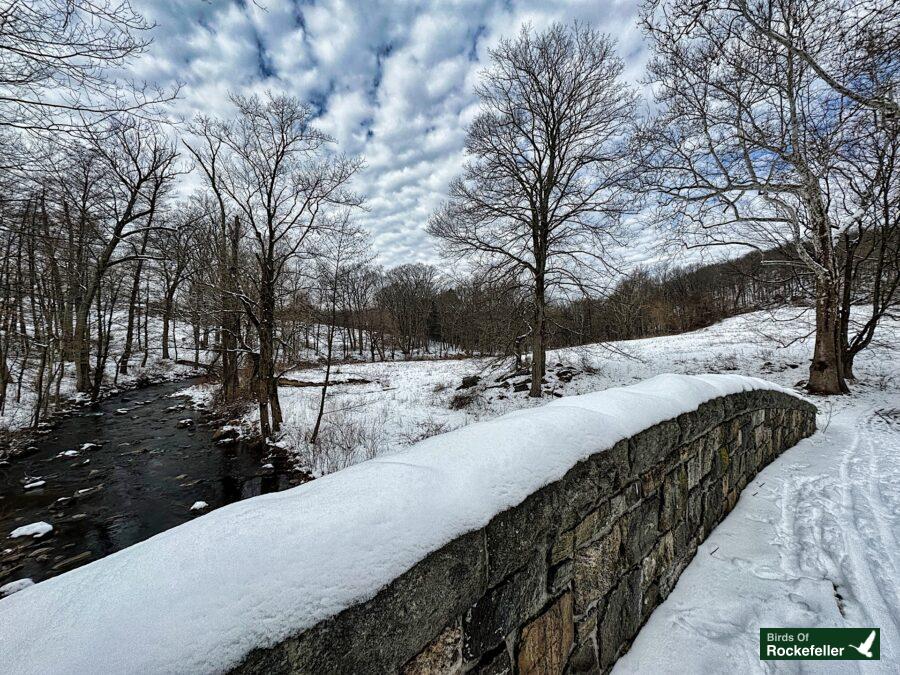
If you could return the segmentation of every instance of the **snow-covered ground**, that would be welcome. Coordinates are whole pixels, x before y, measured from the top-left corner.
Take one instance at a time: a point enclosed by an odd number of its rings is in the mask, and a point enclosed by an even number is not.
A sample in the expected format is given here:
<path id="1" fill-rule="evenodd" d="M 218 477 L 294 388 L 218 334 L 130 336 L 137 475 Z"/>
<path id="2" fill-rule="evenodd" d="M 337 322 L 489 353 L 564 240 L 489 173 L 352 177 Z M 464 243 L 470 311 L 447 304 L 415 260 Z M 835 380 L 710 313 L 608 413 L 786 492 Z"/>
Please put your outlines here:
<path id="1" fill-rule="evenodd" d="M 666 602 L 657 609 L 617 668 L 622 673 L 767 672 L 809 672 L 809 663 L 759 661 L 759 627 L 840 626 L 881 628 L 881 661 L 860 667 L 854 662 L 815 662 L 815 672 L 896 672 L 900 651 L 900 403 L 900 321 L 886 321 L 872 347 L 858 357 L 852 396 L 816 399 L 819 431 L 770 465 L 746 488 L 736 508 L 703 544 Z M 324 474 L 373 456 L 395 454 L 421 438 L 548 402 L 514 391 L 525 375 L 501 381 L 509 366 L 479 359 L 341 365 L 334 374 L 335 381 L 368 380 L 369 384 L 336 384 L 327 404 L 328 443 L 314 451 L 303 442 L 313 418 L 319 389 L 283 387 L 281 393 L 287 425 L 285 443 L 295 449 L 299 461 Z M 747 314 L 689 334 L 554 351 L 549 357 L 548 394 L 567 396 L 628 384 L 667 372 L 689 374 L 724 372 L 761 377 L 788 388 L 805 379 L 811 348 L 809 313 L 787 309 L 774 314 Z M 258 566 L 275 565 L 262 579 L 277 574 L 277 560 L 336 573 L 353 593 L 372 578 L 347 569 L 348 556 L 315 560 L 307 549 L 273 550 L 296 545 L 295 520 L 250 515 L 266 505 L 286 504 L 294 490 L 233 504 L 108 558 L 0 600 L 0 613 L 13 604 L 29 616 L 57 616 L 58 601 L 42 588 L 107 565 L 111 574 L 98 574 L 97 583 L 118 596 L 145 598 L 131 585 L 158 576 L 160 586 L 145 597 L 153 599 L 182 582 L 194 585 L 188 595 L 203 596 L 197 584 L 225 541 L 237 540 L 248 551 L 263 551 Z M 476 524 L 463 505 L 471 502 L 472 481 L 490 494 L 509 493 L 478 481 L 500 479 L 510 458 L 505 445 L 479 438 L 487 424 L 434 440 L 425 445 L 440 450 L 455 438 L 499 449 L 490 470 L 475 472 L 455 490 L 437 482 L 431 491 L 446 500 L 466 498 L 440 508 L 459 517 L 443 534 Z M 405 524 L 364 509 L 349 514 L 360 523 L 371 522 L 372 545 L 356 540 L 346 545 L 363 552 L 367 573 L 393 574 L 397 541 L 417 523 L 428 525 L 416 536 L 432 536 L 434 521 L 425 516 Z M 159 540 L 188 541 L 195 555 L 187 578 L 165 578 L 165 559 L 156 560 L 157 572 L 132 560 L 143 546 Z M 366 465 L 401 473 L 391 475 L 393 512 L 422 515 L 409 498 L 409 484 L 432 473 L 413 470 L 402 476 L 404 464 L 387 458 Z M 174 641 L 182 629 L 203 636 L 212 612 L 237 607 L 242 593 L 222 593 L 218 585 L 185 626 L 169 631 Z M 85 610 L 93 619 L 115 608 L 101 596 L 95 602 L 85 590 L 84 606 L 72 607 L 72 617 Z M 297 489 L 307 496 L 327 492 L 333 480 L 355 475 L 365 467 L 354 467 L 339 476 L 329 476 Z M 298 603 L 290 601 L 283 610 L 239 625 L 273 626 L 272 617 L 297 619 Z M 327 542 L 335 530 L 309 520 L 292 502 L 287 511 Z M 240 574 L 240 566 L 229 556 L 211 574 L 220 585 L 223 575 Z M 374 566 L 378 542 L 391 544 L 390 565 Z M 38 633 L 28 652 L 39 665 L 46 648 Z M 122 622 L 117 641 L 129 644 L 128 617 L 113 616 Z M 292 371 L 291 378 L 314 381 L 322 370 Z M 28 599 L 47 595 L 47 605 L 30 611 Z M 458 390 L 464 376 L 480 375 L 479 384 Z M 343 495 L 369 490 L 371 481 L 362 480 Z M 401 554 L 425 555 L 419 539 Z M 77 622 L 66 626 L 54 623 L 77 641 Z M 171 664 L 166 653 L 153 651 L 158 665 Z M 205 548 L 206 525 L 215 525 L 211 545 Z M 287 528 L 290 536 L 270 537 L 275 526 Z M 545 426 L 533 424 L 534 433 L 517 435 L 527 442 Z M 309 593 L 309 575 L 302 575 L 300 592 Z M 235 521 L 250 529 L 239 537 L 234 535 Z M 227 616 L 221 635 L 235 635 Z M 205 654 L 221 657 L 220 641 Z M 567 425 L 551 427 L 552 433 L 569 433 Z M 273 602 L 285 597 L 283 579 Z M 330 593 L 328 600 L 333 606 L 339 593 Z M 512 415 L 521 424 L 530 415 Z"/>
<path id="2" fill-rule="evenodd" d="M 419 440 L 516 409 L 540 405 L 547 400 L 529 398 L 526 391 L 513 392 L 513 385 L 528 381 L 528 375 L 509 378 L 504 389 L 496 380 L 509 374 L 510 360 L 461 359 L 447 360 L 341 364 L 333 370 L 332 381 L 367 380 L 369 384 L 333 384 L 329 390 L 322 444 L 312 449 L 305 442 L 317 413 L 320 389 L 282 387 L 279 391 L 285 418 L 285 445 L 294 449 L 302 466 L 319 476 L 372 457 L 395 452 Z M 733 372 L 767 379 L 790 388 L 806 377 L 811 350 L 811 312 L 785 308 L 775 313 L 761 312 L 742 315 L 701 330 L 685 334 L 552 351 L 548 356 L 547 396 L 569 396 L 637 382 L 661 373 L 699 374 L 713 372 Z M 886 322 L 874 346 L 856 359 L 861 382 L 855 392 L 900 391 L 900 376 L 894 363 L 899 354 L 900 321 Z M 292 371 L 286 377 L 306 381 L 322 381 L 321 367 Z M 476 387 L 458 390 L 464 376 L 479 375 L 482 379 Z M 825 411 L 841 402 L 825 402 Z"/>
<path id="3" fill-rule="evenodd" d="M 429 360 L 439 357 L 464 356 L 463 352 L 453 345 L 434 340 L 428 340 L 427 346 L 415 347 L 405 354 L 400 344 L 390 333 L 380 336 L 381 347 L 375 350 L 377 360 L 382 350 L 387 361 Z M 367 331 L 363 331 L 361 349 L 357 330 L 339 326 L 334 332 L 332 344 L 333 360 L 364 362 L 371 361 L 371 334 Z M 328 324 L 311 323 L 303 326 L 298 332 L 298 339 L 303 345 L 294 349 L 293 357 L 299 362 L 322 363 L 326 360 L 328 337 Z"/>
<path id="4" fill-rule="evenodd" d="M 820 406 L 819 431 L 766 467 L 742 494 L 736 508 L 699 548 L 696 557 L 684 572 L 669 598 L 653 613 L 626 656 L 618 662 L 614 673 L 712 673 L 716 672 L 765 673 L 776 672 L 897 673 L 900 669 L 900 399 L 894 386 L 886 391 L 866 387 L 859 397 Z M 881 627 L 881 660 L 877 662 L 809 662 L 797 661 L 763 662 L 759 660 L 759 631 L 760 627 Z"/>
<path id="5" fill-rule="evenodd" d="M 148 327 L 150 338 L 150 351 L 144 364 L 144 352 L 136 350 L 137 337 L 135 337 L 135 351 L 130 360 L 129 374 L 117 374 L 118 363 L 124 344 L 126 314 L 118 312 L 112 327 L 114 333 L 104 376 L 104 392 L 133 387 L 141 381 L 170 381 L 188 377 L 196 371 L 189 366 L 175 363 L 176 359 L 194 360 L 193 336 L 190 327 L 179 322 L 175 324 L 174 338 L 170 340 L 170 360 L 161 359 L 161 347 L 162 321 L 157 317 L 151 317 Z M 17 397 L 17 383 L 13 382 L 8 386 L 6 408 L 0 415 L 0 430 L 14 431 L 31 425 L 36 403 L 35 383 L 37 378 L 34 364 L 30 364 L 25 370 L 22 379 L 21 391 Z M 79 399 L 75 389 L 75 376 L 73 363 L 67 362 L 63 374 L 60 390 L 61 398 Z M 201 362 L 210 362 L 215 356 L 215 352 L 200 350 Z M 18 376 L 19 366 L 15 356 L 10 370 Z"/>

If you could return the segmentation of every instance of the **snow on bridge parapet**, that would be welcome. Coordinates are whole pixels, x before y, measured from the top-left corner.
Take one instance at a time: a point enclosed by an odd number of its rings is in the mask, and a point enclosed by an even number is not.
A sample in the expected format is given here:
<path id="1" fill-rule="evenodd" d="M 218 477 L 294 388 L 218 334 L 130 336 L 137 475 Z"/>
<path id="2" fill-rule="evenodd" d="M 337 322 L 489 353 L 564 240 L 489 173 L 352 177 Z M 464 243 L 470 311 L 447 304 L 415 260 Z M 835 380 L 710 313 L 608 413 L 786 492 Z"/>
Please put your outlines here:
<path id="1" fill-rule="evenodd" d="M 481 663 L 526 670 L 534 663 L 608 666 L 671 587 L 705 536 L 732 507 L 749 479 L 781 452 L 815 430 L 815 408 L 788 391 L 762 380 L 730 375 L 688 376 L 662 375 L 636 385 L 562 399 L 424 440 L 404 452 L 366 462 L 293 489 L 228 505 L 129 548 L 0 600 L 0 661 L 20 673 L 216 672 L 236 668 L 251 672 L 447 672 Z"/>

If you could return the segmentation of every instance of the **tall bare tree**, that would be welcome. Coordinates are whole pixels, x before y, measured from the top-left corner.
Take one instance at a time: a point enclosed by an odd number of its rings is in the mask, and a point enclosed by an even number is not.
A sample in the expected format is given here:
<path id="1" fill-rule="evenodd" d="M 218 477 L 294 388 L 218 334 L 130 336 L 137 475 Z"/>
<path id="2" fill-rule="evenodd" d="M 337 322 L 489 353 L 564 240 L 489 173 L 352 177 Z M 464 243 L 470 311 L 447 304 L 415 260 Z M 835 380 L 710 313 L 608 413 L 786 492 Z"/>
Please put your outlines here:
<path id="1" fill-rule="evenodd" d="M 127 81 L 115 75 L 147 50 L 153 25 L 144 19 L 128 0 L 16 0 L 4 3 L 0 11 L 0 128 L 45 134 L 81 134 L 85 128 L 102 128 L 113 118 L 125 115 L 157 118 L 163 111 L 157 106 L 174 98 L 178 88 L 166 92 L 148 85 Z"/>
<path id="2" fill-rule="evenodd" d="M 239 253 L 241 236 L 240 219 L 230 211 L 228 200 L 221 181 L 222 159 L 224 143 L 221 125 L 211 118 L 200 116 L 195 119 L 190 128 L 191 140 L 184 140 L 185 145 L 202 172 L 210 194 L 200 199 L 212 225 L 211 247 L 215 254 L 217 269 L 215 284 L 219 294 L 220 330 L 220 339 L 219 343 L 222 368 L 222 398 L 229 403 L 238 397 L 240 388 L 239 365 L 242 308 L 238 296 L 239 285 L 238 281 Z"/>
<path id="3" fill-rule="evenodd" d="M 900 14 L 900 5 L 892 0 L 819 0 L 814 11 L 805 15 L 804 19 L 816 23 L 811 28 L 818 34 L 827 36 L 826 40 L 810 45 L 805 36 L 778 21 L 772 21 L 771 3 L 747 0 L 730 0 L 717 5 L 716 9 L 741 18 L 748 29 L 777 44 L 813 71 L 818 79 L 840 95 L 855 103 L 896 120 L 900 120 Z M 701 3 L 690 3 L 694 6 L 689 10 L 695 17 L 709 8 Z"/>
<path id="4" fill-rule="evenodd" d="M 832 45 L 830 5 L 811 0 L 764 0 L 754 5 L 749 19 L 740 0 L 727 0 L 719 5 L 699 7 L 688 0 L 645 5 L 642 21 L 654 51 L 648 70 L 661 112 L 637 139 L 636 148 L 645 155 L 647 185 L 656 190 L 665 214 L 691 245 L 743 245 L 776 252 L 793 251 L 793 260 L 780 259 L 812 281 L 816 305 L 816 335 L 807 388 L 814 393 L 834 394 L 847 392 L 843 366 L 840 312 L 842 280 L 838 239 L 870 209 L 875 192 L 866 187 L 860 207 L 848 212 L 841 200 L 833 199 L 849 129 L 870 109 L 832 87 L 811 62 L 824 62 Z M 803 56 L 795 47 L 803 44 Z"/>
<path id="5" fill-rule="evenodd" d="M 280 281 L 290 263 L 317 230 L 320 218 L 328 209 L 358 206 L 362 200 L 348 189 L 348 183 L 362 165 L 362 160 L 329 152 L 333 139 L 312 126 L 313 113 L 310 107 L 291 97 L 267 94 L 264 98 L 231 96 L 237 115 L 230 121 L 216 121 L 206 127 L 207 145 L 220 153 L 218 172 L 212 173 L 208 160 L 201 163 L 208 181 L 224 195 L 245 237 L 253 268 L 249 273 L 239 275 L 236 295 L 256 336 L 256 350 L 249 350 L 254 363 L 257 402 L 259 407 L 261 433 L 266 436 L 279 430 L 282 416 L 277 387 L 276 353 L 277 347 L 276 313 Z M 195 151 L 195 157 L 201 159 L 204 155 Z"/>
<path id="6" fill-rule="evenodd" d="M 442 240 L 449 255 L 468 258 L 488 273 L 484 277 L 493 281 L 517 280 L 529 287 L 533 298 L 531 396 L 540 397 L 548 335 L 547 302 L 550 293 L 585 288 L 608 261 L 605 251 L 628 204 L 624 187 L 628 172 L 624 138 L 634 117 L 635 95 L 620 79 L 623 64 L 615 54 L 611 39 L 586 26 L 555 24 L 542 33 L 525 26 L 513 40 L 503 40 L 491 53 L 491 63 L 476 88 L 482 111 L 469 127 L 466 144 L 469 159 L 462 176 L 451 185 L 449 202 L 430 220 L 429 232 Z"/>
<path id="7" fill-rule="evenodd" d="M 154 226 L 153 216 L 178 174 L 176 163 L 177 153 L 165 133 L 156 124 L 126 119 L 92 135 L 88 153 L 92 158 L 92 170 L 101 172 L 96 202 L 85 205 L 82 225 L 90 230 L 83 255 L 87 264 L 80 277 L 75 280 L 74 300 L 75 322 L 73 333 L 73 350 L 75 361 L 76 387 L 79 392 L 99 392 L 99 384 L 91 381 L 90 360 L 90 311 L 106 274 L 113 266 L 136 260 L 140 256 L 132 252 L 121 255 L 121 244 L 132 238 L 137 239 Z"/>
<path id="8" fill-rule="evenodd" d="M 873 342 L 878 325 L 883 318 L 900 307 L 900 116 L 895 120 L 879 110 L 873 110 L 858 117 L 855 124 L 848 130 L 849 142 L 842 147 L 832 199 L 841 201 L 843 212 L 855 214 L 849 226 L 841 229 L 837 242 L 842 275 L 840 321 L 842 365 L 846 379 L 855 379 L 853 366 L 856 356 Z"/>

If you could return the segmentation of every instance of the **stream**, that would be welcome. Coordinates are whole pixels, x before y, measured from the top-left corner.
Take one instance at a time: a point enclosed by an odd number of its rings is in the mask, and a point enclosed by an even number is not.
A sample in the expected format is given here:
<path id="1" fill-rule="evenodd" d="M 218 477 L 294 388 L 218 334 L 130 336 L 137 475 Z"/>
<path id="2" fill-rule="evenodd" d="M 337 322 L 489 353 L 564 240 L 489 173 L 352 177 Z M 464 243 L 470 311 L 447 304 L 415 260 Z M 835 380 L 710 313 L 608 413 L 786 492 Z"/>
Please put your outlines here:
<path id="1" fill-rule="evenodd" d="M 288 488 L 308 480 L 304 473 L 293 471 L 285 457 L 269 454 L 265 448 L 239 443 L 218 446 L 212 437 L 214 431 L 203 424 L 205 413 L 185 398 L 171 395 L 201 380 L 197 379 L 155 385 L 114 395 L 93 406 L 86 406 L 59 420 L 35 439 L 28 453 L 0 467 L 0 586 L 24 578 L 40 581 L 96 560 L 231 502 Z M 52 531 L 38 538 L 31 536 L 9 537 L 15 529 L 37 522 L 50 523 Z M 196 502 L 206 502 L 207 508 L 190 510 Z"/>

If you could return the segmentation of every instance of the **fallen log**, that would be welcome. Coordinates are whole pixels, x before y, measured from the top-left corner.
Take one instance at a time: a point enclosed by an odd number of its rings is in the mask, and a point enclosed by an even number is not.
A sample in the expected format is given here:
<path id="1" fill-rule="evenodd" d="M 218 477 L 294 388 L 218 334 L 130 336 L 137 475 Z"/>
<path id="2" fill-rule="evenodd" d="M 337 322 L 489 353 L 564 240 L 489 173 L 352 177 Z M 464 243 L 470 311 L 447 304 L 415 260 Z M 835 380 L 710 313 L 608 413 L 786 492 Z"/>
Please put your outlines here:
<path id="1" fill-rule="evenodd" d="M 318 382 L 298 380 L 289 378 L 282 377 L 278 379 L 278 386 L 299 388 L 306 387 L 322 387 L 325 382 Z M 362 378 L 349 378 L 345 380 L 334 380 L 329 382 L 329 386 L 354 385 L 371 384 L 372 381 Z"/>

